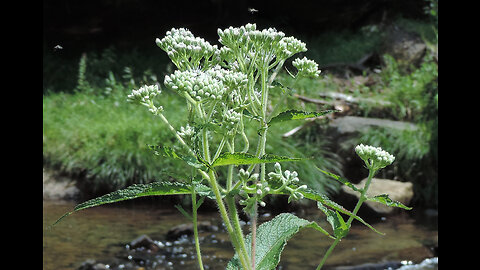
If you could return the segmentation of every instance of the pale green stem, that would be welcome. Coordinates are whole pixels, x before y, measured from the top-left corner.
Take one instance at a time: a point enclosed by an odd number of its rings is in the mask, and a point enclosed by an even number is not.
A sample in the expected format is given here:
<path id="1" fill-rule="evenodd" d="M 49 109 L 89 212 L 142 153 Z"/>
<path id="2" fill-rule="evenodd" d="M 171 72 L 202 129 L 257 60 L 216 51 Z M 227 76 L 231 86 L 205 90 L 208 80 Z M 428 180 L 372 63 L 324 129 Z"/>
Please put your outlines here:
<path id="1" fill-rule="evenodd" d="M 198 265 L 199 263 L 199 268 L 202 270 L 204 269 L 201 254 L 200 248 L 198 231 L 197 222 L 197 205 L 195 189 L 192 189 L 192 218 L 194 234 L 195 242 L 195 247 L 197 255 Z"/>
<path id="2" fill-rule="evenodd" d="M 196 197 L 195 190 L 193 190 L 192 193 L 192 218 L 193 226 L 194 230 L 195 244 L 197 255 L 198 263 L 201 270 L 203 270 L 203 264 L 200 250 L 198 234 L 197 221 L 197 216 Z M 176 132 L 175 128 L 173 128 L 165 117 L 161 112 L 156 113 L 161 119 L 168 127 L 174 134 L 179 142 L 189 151 L 189 153 L 195 156 L 195 154 L 191 149 Z M 204 173 L 204 172 L 200 170 L 200 172 Z"/>
<path id="3" fill-rule="evenodd" d="M 262 102 L 262 120 L 259 127 L 263 129 L 261 137 L 259 138 L 259 142 L 256 155 L 260 158 L 265 154 L 266 138 L 268 127 L 265 121 L 266 121 L 268 100 L 268 86 L 267 82 L 268 68 L 264 67 L 261 71 Z M 255 261 L 256 243 L 257 203 L 256 201 L 253 207 L 253 213 L 251 217 L 251 229 L 252 233 L 251 244 L 251 257 L 252 269 L 255 270 Z M 266 164 L 262 162 L 261 166 L 260 177 L 260 181 L 263 182 L 265 181 L 266 168 Z"/>
<path id="4" fill-rule="evenodd" d="M 232 218 L 235 233 L 239 246 L 240 249 L 239 256 L 243 256 L 245 260 L 247 265 L 249 266 L 249 262 L 248 255 L 249 255 L 246 249 L 246 245 L 244 240 L 244 236 L 243 232 L 241 228 L 239 217 L 236 207 L 234 196 L 227 194 L 226 201 L 227 199 L 227 204 L 230 212 L 231 220 Z M 250 269 L 255 269 L 253 268 L 247 268 Z"/>
<path id="5" fill-rule="evenodd" d="M 249 142 L 248 138 L 245 133 L 244 125 L 243 120 L 243 113 L 241 113 L 240 116 L 240 123 L 241 135 L 243 140 L 245 144 L 244 149 L 243 148 L 242 153 L 244 153 L 248 152 L 249 146 Z"/>
<path id="6" fill-rule="evenodd" d="M 234 230 L 231 223 L 224 203 L 221 196 L 214 173 L 213 171 L 209 171 L 208 179 L 209 179 L 211 187 L 214 193 L 219 210 L 224 223 L 231 239 L 234 247 L 239 257 L 241 263 L 244 269 L 249 270 L 251 269 L 248 261 L 248 255 L 241 246 L 240 240 Z"/>
<path id="7" fill-rule="evenodd" d="M 208 174 L 209 183 L 215 195 L 215 197 L 221 216 L 232 241 L 232 243 L 239 256 L 240 261 L 245 270 L 250 270 L 248 256 L 246 252 L 242 247 L 241 243 L 243 240 L 243 238 L 239 238 L 237 233 L 232 226 L 230 219 L 223 201 L 217 181 L 214 173 L 211 169 Z M 205 127 L 202 132 L 202 139 L 203 151 L 204 159 L 209 163 L 211 163 L 208 143 L 207 130 Z M 203 112 L 201 115 L 203 116 Z"/>
<path id="8" fill-rule="evenodd" d="M 196 155 L 193 151 L 184 141 L 177 133 L 174 127 L 170 125 L 170 124 L 163 114 L 159 112 L 157 114 L 161 119 L 173 133 L 177 139 L 191 155 L 196 156 Z"/>
<path id="9" fill-rule="evenodd" d="M 246 245 L 244 239 L 244 235 L 240 224 L 239 217 L 236 206 L 235 201 L 235 197 L 229 194 L 228 192 L 232 191 L 233 169 L 234 165 L 228 165 L 227 181 L 227 194 L 226 198 L 231 220 L 233 223 L 235 234 L 239 243 L 241 251 L 248 262 L 248 254 L 246 250 Z M 231 143 L 228 144 L 230 153 L 234 153 L 234 138 L 231 138 Z"/>
<path id="10" fill-rule="evenodd" d="M 208 140 L 207 128 L 203 128 L 202 133 L 202 142 L 204 158 L 210 165 L 211 160 L 210 159 L 209 145 Z"/>
<path id="11" fill-rule="evenodd" d="M 365 195 L 367 191 L 372 179 L 376 172 L 377 171 L 369 167 L 369 173 L 368 178 L 364 187 L 361 192 L 361 193 L 360 197 L 352 213 L 346 223 L 347 228 L 350 229 L 350 226 L 354 218 L 358 212 L 361 206 L 366 199 Z M 320 270 L 324 264 L 326 260 L 337 244 L 340 242 L 342 237 L 337 237 L 325 254 L 322 260 L 316 269 L 316 270 Z"/>
<path id="12" fill-rule="evenodd" d="M 222 151 L 226 141 L 226 137 L 223 137 L 218 148 L 217 149 L 217 150 L 212 160 L 213 161 L 215 161 L 219 156 L 221 152 Z"/>

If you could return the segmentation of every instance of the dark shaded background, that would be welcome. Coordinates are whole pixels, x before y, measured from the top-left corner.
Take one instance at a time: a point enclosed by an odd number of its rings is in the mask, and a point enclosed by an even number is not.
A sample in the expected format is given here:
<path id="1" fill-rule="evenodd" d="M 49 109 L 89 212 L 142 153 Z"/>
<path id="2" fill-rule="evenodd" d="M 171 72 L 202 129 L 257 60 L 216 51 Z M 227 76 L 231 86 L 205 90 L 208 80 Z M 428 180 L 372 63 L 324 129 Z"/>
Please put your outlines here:
<path id="1" fill-rule="evenodd" d="M 140 48 L 153 46 L 156 37 L 161 37 L 173 27 L 185 27 L 192 31 L 194 35 L 203 37 L 212 43 L 216 43 L 218 38 L 216 29 L 231 26 L 239 26 L 254 21 L 258 28 L 274 27 L 290 35 L 308 38 L 326 31 L 354 30 L 367 24 L 387 23 L 399 16 L 406 18 L 422 19 L 426 17 L 424 10 L 427 1 L 417 0 L 290 0 L 267 1 L 239 0 L 235 1 L 219 0 L 190 1 L 180 0 L 173 1 L 137 0 L 99 0 L 95 1 L 75 0 L 45 0 L 43 4 L 43 38 L 44 50 L 52 50 L 57 45 L 62 45 L 65 54 L 76 56 L 83 51 L 99 50 L 112 45 L 120 49 L 133 46 Z M 251 7 L 258 11 L 250 12 Z"/>

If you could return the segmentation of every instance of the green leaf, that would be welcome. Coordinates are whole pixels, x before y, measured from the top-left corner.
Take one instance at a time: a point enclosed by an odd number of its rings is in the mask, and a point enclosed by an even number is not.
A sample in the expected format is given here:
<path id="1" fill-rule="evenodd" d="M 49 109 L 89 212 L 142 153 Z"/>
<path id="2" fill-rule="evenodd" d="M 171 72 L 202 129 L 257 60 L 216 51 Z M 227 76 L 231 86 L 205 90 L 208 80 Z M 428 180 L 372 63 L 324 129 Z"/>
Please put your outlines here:
<path id="1" fill-rule="evenodd" d="M 384 235 L 384 233 L 378 231 L 369 224 L 367 223 L 361 218 L 346 209 L 342 206 L 332 201 L 325 195 L 319 193 L 311 189 L 307 189 L 305 190 L 300 190 L 299 192 L 303 194 L 305 198 L 319 202 L 341 213 L 351 216 L 355 219 L 359 221 L 366 226 L 375 232 L 379 234 Z M 287 195 L 289 194 L 284 194 Z"/>
<path id="2" fill-rule="evenodd" d="M 171 147 L 158 145 L 147 145 L 149 149 L 153 151 L 155 155 L 157 155 L 165 157 L 171 157 L 171 158 L 183 160 L 185 162 L 189 165 L 195 168 L 205 170 L 208 166 L 208 164 L 200 158 L 192 155 L 182 156 L 176 153 Z"/>
<path id="3" fill-rule="evenodd" d="M 189 184 L 177 182 L 153 182 L 155 183 L 143 184 L 135 184 L 124 189 L 115 191 L 79 204 L 74 207 L 73 211 L 66 213 L 56 221 L 53 225 L 57 224 L 60 220 L 73 213 L 88 208 L 120 201 L 133 199 L 146 196 L 174 195 L 187 194 L 191 194 L 191 185 Z M 197 190 L 203 190 L 198 194 L 209 194 L 209 188 L 201 184 L 197 184 Z"/>
<path id="4" fill-rule="evenodd" d="M 349 229 L 346 224 L 343 218 L 338 211 L 334 211 L 324 206 L 319 202 L 317 202 L 317 205 L 319 209 L 323 212 L 324 212 L 327 217 L 327 221 L 331 224 L 333 231 L 334 229 L 334 234 L 336 238 L 341 238 L 345 237 L 348 233 Z"/>
<path id="5" fill-rule="evenodd" d="M 400 202 L 390 199 L 388 194 L 383 194 L 372 197 L 367 197 L 367 200 L 379 203 L 392 207 L 397 207 L 402 208 L 407 210 L 411 210 L 412 208 L 404 205 Z"/>
<path id="6" fill-rule="evenodd" d="M 268 270 L 275 269 L 280 260 L 280 256 L 288 240 L 301 229 L 306 227 L 318 230 L 328 235 L 330 235 L 316 223 L 298 217 L 289 213 L 282 213 L 271 220 L 260 225 L 257 229 L 256 241 L 255 268 L 257 270 Z M 242 269 L 238 257 L 237 253 L 232 259 L 227 266 L 227 270 Z M 251 234 L 248 234 L 245 240 L 246 248 L 247 253 L 251 254 Z"/>
<path id="7" fill-rule="evenodd" d="M 300 158 L 293 158 L 273 155 L 267 154 L 260 158 L 257 157 L 251 154 L 245 153 L 231 153 L 225 152 L 220 155 L 211 165 L 213 167 L 229 165 L 243 165 L 263 163 L 285 162 L 288 161 L 296 161 L 303 160 Z"/>
<path id="8" fill-rule="evenodd" d="M 272 124 L 291 120 L 295 120 L 311 118 L 322 116 L 326 114 L 334 112 L 338 112 L 338 110 L 326 110 L 319 112 L 307 112 L 295 110 L 289 110 L 284 112 L 283 112 L 274 117 L 269 121 L 268 126 L 272 125 Z"/>
<path id="9" fill-rule="evenodd" d="M 362 190 L 357 188 L 357 187 L 348 181 L 348 180 L 341 177 L 332 173 L 325 171 L 317 167 L 316 167 L 318 170 L 327 175 L 333 178 L 343 184 L 349 187 L 355 191 L 360 192 L 362 192 Z"/>
<path id="10" fill-rule="evenodd" d="M 176 208 L 178 209 L 176 210 L 179 210 L 188 220 L 192 222 L 193 219 L 191 215 L 183 209 L 184 208 L 180 205 L 178 204 L 173 206 Z"/>

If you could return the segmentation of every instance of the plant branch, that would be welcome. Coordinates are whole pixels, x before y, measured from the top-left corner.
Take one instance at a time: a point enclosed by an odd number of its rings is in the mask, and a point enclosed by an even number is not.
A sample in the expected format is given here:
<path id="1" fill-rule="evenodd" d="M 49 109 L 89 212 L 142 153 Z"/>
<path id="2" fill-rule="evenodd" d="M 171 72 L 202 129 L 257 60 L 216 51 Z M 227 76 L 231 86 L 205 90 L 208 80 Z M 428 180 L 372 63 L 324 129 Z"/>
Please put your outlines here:
<path id="1" fill-rule="evenodd" d="M 198 231 L 197 216 L 197 204 L 196 197 L 195 188 L 192 188 L 192 218 L 194 233 L 195 243 L 195 247 L 197 255 L 198 265 L 199 263 L 199 268 L 202 270 L 204 269 L 201 254 L 200 248 Z"/>
<path id="2" fill-rule="evenodd" d="M 354 209 L 347 222 L 345 223 L 349 231 L 350 229 L 351 223 L 358 212 L 361 206 L 366 199 L 365 195 L 367 191 L 372 179 L 376 172 L 374 169 L 369 167 L 369 173 L 368 178 L 364 187 L 361 192 L 360 198 L 359 199 Z M 322 260 L 316 269 L 316 270 L 320 270 L 324 264 L 326 260 L 337 244 L 341 241 L 342 237 L 337 237 L 325 254 Z"/>

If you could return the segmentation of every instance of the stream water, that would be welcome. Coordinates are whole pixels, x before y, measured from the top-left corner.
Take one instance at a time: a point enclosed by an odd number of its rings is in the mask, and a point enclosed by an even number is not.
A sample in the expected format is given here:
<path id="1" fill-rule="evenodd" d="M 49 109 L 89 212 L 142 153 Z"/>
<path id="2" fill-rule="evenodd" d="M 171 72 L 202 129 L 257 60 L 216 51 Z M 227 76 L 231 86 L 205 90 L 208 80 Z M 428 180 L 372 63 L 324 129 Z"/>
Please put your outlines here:
<path id="1" fill-rule="evenodd" d="M 145 234 L 169 252 L 157 255 L 154 264 L 144 265 L 145 269 L 197 269 L 194 246 L 191 238 L 184 238 L 175 242 L 167 242 L 165 236 L 170 227 L 189 222 L 175 209 L 164 209 L 150 205 L 122 204 L 122 203 L 91 208 L 72 214 L 51 229 L 46 229 L 60 216 L 73 209 L 76 203 L 65 201 L 43 201 L 43 270 L 56 270 L 79 269 L 86 260 L 93 260 L 106 264 L 107 268 L 117 260 L 118 264 L 115 269 L 128 269 L 118 259 L 133 260 L 132 256 L 127 254 L 128 244 L 134 239 Z M 336 266 L 384 262 L 388 261 L 418 263 L 435 255 L 428 246 L 434 242 L 438 234 L 436 217 L 430 218 L 419 210 L 418 214 L 402 214 L 380 219 L 376 222 L 369 222 L 378 230 L 387 234 L 383 236 L 379 235 L 362 225 L 354 224 L 349 235 L 337 246 L 325 265 L 326 269 Z M 315 269 L 332 240 L 312 229 L 303 229 L 290 240 L 284 250 L 278 269 L 288 270 Z M 206 269 L 224 269 L 233 254 L 227 235 L 223 232 L 201 232 L 202 252 Z M 297 215 L 308 220 L 316 221 L 324 228 L 331 229 L 320 210 L 313 210 Z M 198 221 L 208 221 L 222 228 L 217 212 L 201 212 Z M 271 214 L 262 214 L 260 222 L 273 218 Z M 247 225 L 244 231 L 248 231 Z"/>

